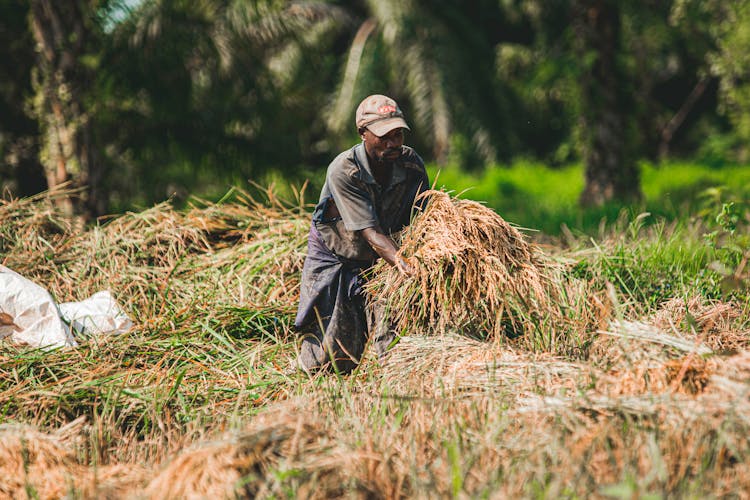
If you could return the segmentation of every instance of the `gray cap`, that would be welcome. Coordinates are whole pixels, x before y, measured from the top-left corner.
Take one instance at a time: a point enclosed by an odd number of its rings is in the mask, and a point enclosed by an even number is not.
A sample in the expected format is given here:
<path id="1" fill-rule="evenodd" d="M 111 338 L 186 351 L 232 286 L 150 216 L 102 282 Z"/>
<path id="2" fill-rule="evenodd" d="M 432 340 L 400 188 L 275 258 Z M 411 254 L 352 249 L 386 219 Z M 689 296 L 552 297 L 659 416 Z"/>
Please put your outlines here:
<path id="1" fill-rule="evenodd" d="M 397 128 L 410 129 L 404 119 L 404 115 L 395 101 L 387 96 L 377 94 L 366 97 L 359 105 L 356 111 L 356 124 L 357 128 L 366 128 L 379 137 L 380 137 Z"/>

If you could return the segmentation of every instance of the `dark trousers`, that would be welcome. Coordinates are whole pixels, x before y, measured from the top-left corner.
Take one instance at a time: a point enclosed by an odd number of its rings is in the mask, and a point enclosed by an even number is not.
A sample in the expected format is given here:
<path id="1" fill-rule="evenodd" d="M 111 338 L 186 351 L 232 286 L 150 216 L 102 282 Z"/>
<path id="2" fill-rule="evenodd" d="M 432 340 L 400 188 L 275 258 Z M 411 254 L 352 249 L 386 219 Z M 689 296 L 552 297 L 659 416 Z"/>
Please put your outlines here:
<path id="1" fill-rule="evenodd" d="M 369 264 L 345 262 L 327 249 L 313 226 L 308 239 L 308 253 L 303 268 L 300 292 L 300 302 L 294 326 L 302 337 L 298 361 L 299 367 L 309 372 L 322 368 L 330 367 L 342 373 L 348 373 L 358 365 L 370 337 L 378 354 L 382 359 L 395 336 L 392 326 L 382 302 L 377 300 L 366 301 L 362 288 L 362 270 Z"/>

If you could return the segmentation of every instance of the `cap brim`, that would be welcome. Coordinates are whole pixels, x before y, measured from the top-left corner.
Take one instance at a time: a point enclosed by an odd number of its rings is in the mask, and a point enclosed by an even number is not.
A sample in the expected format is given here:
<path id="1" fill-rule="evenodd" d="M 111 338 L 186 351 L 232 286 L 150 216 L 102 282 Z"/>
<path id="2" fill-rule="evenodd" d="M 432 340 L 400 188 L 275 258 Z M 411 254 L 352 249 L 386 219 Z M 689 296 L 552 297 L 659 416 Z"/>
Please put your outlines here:
<path id="1" fill-rule="evenodd" d="M 404 119 L 400 117 L 394 117 L 380 120 L 366 126 L 369 130 L 377 136 L 381 137 L 393 130 L 399 128 L 410 129 Z"/>

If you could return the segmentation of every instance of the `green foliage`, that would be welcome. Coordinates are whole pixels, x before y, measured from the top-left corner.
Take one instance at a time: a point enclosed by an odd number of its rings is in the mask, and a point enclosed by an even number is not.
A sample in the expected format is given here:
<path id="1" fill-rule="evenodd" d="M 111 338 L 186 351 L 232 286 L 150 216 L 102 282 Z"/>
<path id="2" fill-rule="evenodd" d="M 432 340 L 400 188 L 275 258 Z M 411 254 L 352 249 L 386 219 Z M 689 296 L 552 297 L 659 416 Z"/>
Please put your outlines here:
<path id="1" fill-rule="evenodd" d="M 738 159 L 746 162 L 750 157 L 750 149 L 746 146 L 750 138 L 750 68 L 750 19 L 750 1 L 740 0 L 723 5 L 714 15 L 719 17 L 712 27 L 717 34 L 717 49 L 711 56 L 711 71 L 719 77 L 723 111 L 727 114 L 734 127 L 734 132 L 739 140 Z"/>
<path id="2" fill-rule="evenodd" d="M 46 185 L 41 164 L 38 159 L 38 124 L 26 113 L 25 102 L 31 92 L 32 73 L 34 66 L 34 48 L 33 37 L 26 23 L 29 12 L 29 3 L 22 0 L 5 0 L 0 3 L 0 46 L 2 53 L 0 60 L 0 189 L 9 189 L 18 194 L 29 196 L 44 189 Z"/>
<path id="3" fill-rule="evenodd" d="M 617 289 L 639 312 L 644 313 L 673 297 L 685 297 L 697 294 L 713 299 L 724 298 L 717 275 L 709 270 L 708 266 L 715 254 L 704 245 L 694 229 L 676 225 L 668 226 L 661 221 L 645 230 L 643 222 L 650 214 L 643 214 L 629 222 L 625 218 L 612 228 L 612 233 L 617 236 L 613 242 L 605 242 L 602 247 L 598 246 L 590 259 L 584 259 L 576 266 L 580 277 L 599 280 L 602 285 L 607 282 L 612 283 Z"/>
<path id="4" fill-rule="evenodd" d="M 33 88 L 33 74 L 42 75 L 42 59 L 35 49 L 27 2 L 8 0 L 0 4 L 0 32 L 4 57 L 0 63 L 0 166 L 4 184 L 20 192 L 38 192 L 45 182 L 39 161 L 53 158 L 54 149 L 44 144 L 57 119 L 43 101 L 44 92 L 68 96 L 76 90 L 64 128 L 85 135 L 92 167 L 88 181 L 102 191 L 103 211 L 146 206 L 173 196 L 180 201 L 188 193 L 217 197 L 231 185 L 261 182 L 271 174 L 297 181 L 312 172 L 321 172 L 336 153 L 358 139 L 351 120 L 358 100 L 371 92 L 390 93 L 400 101 L 412 126 L 409 141 L 428 161 L 454 166 L 487 184 L 478 188 L 482 198 L 525 225 L 558 231 L 561 224 L 594 228 L 602 218 L 613 221 L 624 206 L 618 202 L 584 214 L 575 207 L 584 181 L 565 174 L 591 148 L 591 130 L 600 130 L 585 117 L 602 116 L 604 89 L 628 98 L 608 108 L 613 119 L 622 124 L 615 138 L 627 145 L 612 153 L 623 161 L 692 158 L 715 166 L 746 159 L 750 135 L 747 50 L 750 37 L 750 2 L 691 1 L 608 3 L 616 13 L 613 65 L 616 83 L 591 88 L 591 72 L 602 59 L 599 45 L 580 38 L 590 3 L 580 0 L 549 2 L 533 0 L 430 1 L 276 1 L 94 0 L 82 3 L 78 19 L 85 27 L 85 45 L 67 52 L 74 86 L 47 81 L 54 89 Z M 528 209 L 504 204 L 518 184 L 496 172 L 495 160 L 530 166 L 529 177 L 537 177 L 536 163 L 561 167 L 556 183 L 541 186 L 544 197 L 529 185 L 518 191 Z M 661 214 L 655 195 L 646 193 L 646 206 L 631 209 Z M 68 151 L 66 166 L 70 171 L 83 168 L 87 163 Z M 565 217 L 556 218 L 554 205 L 567 205 Z M 603 149 L 617 150 L 616 140 Z"/>
<path id="5" fill-rule="evenodd" d="M 260 181 L 270 169 L 294 177 L 301 161 L 317 158 L 316 145 L 323 137 L 323 124 L 317 117 L 325 87 L 333 82 L 325 79 L 335 65 L 335 58 L 317 49 L 347 25 L 347 17 L 339 7 L 316 4 L 294 8 L 282 2 L 189 2 L 152 0 L 141 3 L 131 14 L 115 25 L 106 47 L 107 60 L 116 62 L 99 76 L 100 91 L 109 105 L 99 113 L 99 131 L 110 165 L 108 179 L 111 187 L 119 186 L 119 208 L 135 200 L 148 204 L 198 189 L 201 195 L 225 192 L 229 185 Z"/>
<path id="6" fill-rule="evenodd" d="M 729 166 L 717 168 L 691 163 L 672 162 L 660 164 L 643 163 L 640 167 L 644 199 L 640 204 L 628 205 L 614 203 L 600 208 L 584 210 L 577 205 L 577 198 L 583 185 L 583 166 L 574 164 L 553 169 L 534 161 L 518 161 L 509 166 L 492 165 L 480 173 L 468 173 L 456 168 L 440 168 L 434 164 L 429 166 L 430 179 L 439 187 L 444 187 L 467 198 L 483 202 L 495 209 L 509 222 L 550 235 L 560 235 L 563 225 L 572 230 L 593 236 L 599 233 L 602 227 L 616 222 L 624 211 L 626 216 L 633 218 L 646 211 L 654 216 L 646 222 L 652 223 L 661 216 L 671 220 L 683 218 L 702 209 L 701 193 L 710 188 L 719 188 L 739 199 L 750 197 L 750 170 L 745 166 Z"/>
<path id="7" fill-rule="evenodd" d="M 329 115 L 325 117 L 334 136 L 330 141 L 339 149 L 348 146 L 349 131 L 353 131 L 353 112 L 360 100 L 370 94 L 383 93 L 392 95 L 408 113 L 416 145 L 441 164 L 452 151 L 451 146 L 452 137 L 457 134 L 470 144 L 468 154 L 478 157 L 483 162 L 493 161 L 501 151 L 507 150 L 515 129 L 509 118 L 512 113 L 507 100 L 495 78 L 493 60 L 497 36 L 511 26 L 497 2 L 485 0 L 474 2 L 468 9 L 463 2 L 455 0 L 436 2 L 421 0 L 406 2 L 396 0 L 363 2 L 350 8 L 359 26 L 351 42 L 337 92 L 333 94 L 334 105 Z"/>
<path id="8" fill-rule="evenodd" d="M 703 235 L 706 243 L 715 253 L 715 259 L 710 264 L 710 268 L 721 277 L 720 283 L 723 292 L 730 296 L 735 296 L 741 300 L 748 301 L 750 297 L 748 289 L 750 285 L 750 269 L 747 264 L 750 259 L 750 207 L 747 200 L 739 201 L 725 201 L 726 197 L 725 190 L 719 189 L 712 189 L 704 191 L 703 196 L 705 206 L 702 213 L 706 227 L 706 231 Z"/>

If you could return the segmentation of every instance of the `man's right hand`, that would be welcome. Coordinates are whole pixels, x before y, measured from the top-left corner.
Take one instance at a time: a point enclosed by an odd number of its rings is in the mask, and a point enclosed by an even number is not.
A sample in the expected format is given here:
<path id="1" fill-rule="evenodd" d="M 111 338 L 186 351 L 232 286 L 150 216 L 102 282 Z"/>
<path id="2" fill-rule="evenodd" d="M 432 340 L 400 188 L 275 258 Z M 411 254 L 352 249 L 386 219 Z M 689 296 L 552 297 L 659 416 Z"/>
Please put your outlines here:
<path id="1" fill-rule="evenodd" d="M 363 229 L 362 234 L 366 240 L 380 257 L 406 275 L 410 276 L 414 274 L 414 268 L 408 261 L 398 255 L 398 249 L 392 239 L 384 234 L 382 230 L 379 226 Z"/>
<path id="2" fill-rule="evenodd" d="M 401 257 L 397 257 L 397 267 L 400 272 L 407 276 L 414 276 L 415 270 L 412 264 L 408 260 Z"/>

